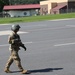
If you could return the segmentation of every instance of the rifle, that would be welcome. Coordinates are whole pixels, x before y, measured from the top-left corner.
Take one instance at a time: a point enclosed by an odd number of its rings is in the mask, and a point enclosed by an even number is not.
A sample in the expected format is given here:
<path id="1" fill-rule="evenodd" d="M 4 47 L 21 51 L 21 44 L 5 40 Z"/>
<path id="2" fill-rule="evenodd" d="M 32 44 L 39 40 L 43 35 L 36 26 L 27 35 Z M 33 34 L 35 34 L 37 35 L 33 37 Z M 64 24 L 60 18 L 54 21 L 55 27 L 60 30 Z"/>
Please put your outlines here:
<path id="1" fill-rule="evenodd" d="M 26 49 L 25 45 L 21 43 L 20 45 L 23 49 L 24 47 L 25 52 L 26 50 Z"/>

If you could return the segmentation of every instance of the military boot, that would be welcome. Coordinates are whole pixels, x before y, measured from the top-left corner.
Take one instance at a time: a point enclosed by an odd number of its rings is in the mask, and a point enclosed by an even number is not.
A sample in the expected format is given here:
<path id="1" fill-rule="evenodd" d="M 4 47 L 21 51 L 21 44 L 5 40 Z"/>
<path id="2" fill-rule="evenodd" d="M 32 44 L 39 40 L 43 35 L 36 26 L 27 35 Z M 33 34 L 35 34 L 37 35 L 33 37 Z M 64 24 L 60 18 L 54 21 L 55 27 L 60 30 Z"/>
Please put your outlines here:
<path id="1" fill-rule="evenodd" d="M 12 73 L 11 72 L 10 70 L 6 68 L 5 70 L 4 68 L 4 72 L 8 73 Z"/>
<path id="2" fill-rule="evenodd" d="M 25 70 L 21 71 L 21 74 L 29 74 L 29 71 L 28 70 Z"/>

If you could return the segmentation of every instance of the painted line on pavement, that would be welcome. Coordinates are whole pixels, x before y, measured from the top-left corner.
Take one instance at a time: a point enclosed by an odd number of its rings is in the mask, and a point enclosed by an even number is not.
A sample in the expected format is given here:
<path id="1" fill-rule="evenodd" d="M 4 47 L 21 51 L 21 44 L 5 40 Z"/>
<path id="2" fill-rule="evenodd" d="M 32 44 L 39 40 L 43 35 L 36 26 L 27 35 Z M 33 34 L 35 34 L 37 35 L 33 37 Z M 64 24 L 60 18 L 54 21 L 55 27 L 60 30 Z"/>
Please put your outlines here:
<path id="1" fill-rule="evenodd" d="M 34 42 L 31 41 L 29 42 L 23 42 L 23 44 L 30 44 Z"/>
<path id="2" fill-rule="evenodd" d="M 60 21 L 71 20 L 75 19 L 75 18 L 68 18 L 64 19 L 60 19 L 48 20 L 51 21 Z"/>
<path id="3" fill-rule="evenodd" d="M 13 24 L 0 24 L 0 26 L 5 25 L 15 25 Z"/>
<path id="4" fill-rule="evenodd" d="M 2 44 L 4 45 L 0 45 L 0 47 L 10 46 L 10 44 Z M 30 44 L 34 42 L 32 42 L 23 42 L 23 44 Z"/>
<path id="5" fill-rule="evenodd" d="M 71 27 L 75 27 L 75 25 L 67 25 L 65 26 Z"/>
<path id="6" fill-rule="evenodd" d="M 4 31 L 0 31 L 0 36 L 4 35 L 8 35 L 11 34 L 12 31 L 8 30 Z M 19 31 L 18 34 L 28 33 L 29 32 Z"/>
<path id="7" fill-rule="evenodd" d="M 62 46 L 73 45 L 75 44 L 75 42 L 71 43 L 69 43 L 59 44 L 53 45 L 57 47 L 59 46 Z"/>
<path id="8" fill-rule="evenodd" d="M 0 47 L 9 46 L 9 44 L 2 44 L 4 45 L 0 45 Z"/>

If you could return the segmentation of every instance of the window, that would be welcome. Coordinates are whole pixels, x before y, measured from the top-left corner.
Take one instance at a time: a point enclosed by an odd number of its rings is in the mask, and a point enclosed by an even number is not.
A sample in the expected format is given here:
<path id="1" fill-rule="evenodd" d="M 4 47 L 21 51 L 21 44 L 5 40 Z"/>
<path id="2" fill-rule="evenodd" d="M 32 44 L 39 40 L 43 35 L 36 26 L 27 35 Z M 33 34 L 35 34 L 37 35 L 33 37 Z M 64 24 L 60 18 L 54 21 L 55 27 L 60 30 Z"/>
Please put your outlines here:
<path id="1" fill-rule="evenodd" d="M 24 15 L 27 15 L 27 12 L 24 12 Z"/>

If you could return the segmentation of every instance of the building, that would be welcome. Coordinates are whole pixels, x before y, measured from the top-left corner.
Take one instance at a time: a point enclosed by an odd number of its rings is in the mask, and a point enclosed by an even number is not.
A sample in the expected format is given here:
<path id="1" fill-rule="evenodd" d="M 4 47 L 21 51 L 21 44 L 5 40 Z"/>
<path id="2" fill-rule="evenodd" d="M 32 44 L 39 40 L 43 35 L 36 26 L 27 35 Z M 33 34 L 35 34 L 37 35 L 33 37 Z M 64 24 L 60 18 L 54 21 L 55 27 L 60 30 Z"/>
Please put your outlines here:
<path id="1" fill-rule="evenodd" d="M 16 5 L 4 6 L 3 10 L 4 12 L 3 11 L 4 15 L 2 16 L 16 17 L 29 16 L 38 15 L 39 14 L 43 15 L 50 14 L 59 14 L 64 13 L 75 12 L 75 0 L 43 0 L 45 1 L 40 1 L 40 4 L 34 4 L 20 5 Z"/>
<path id="2" fill-rule="evenodd" d="M 40 4 L 29 4 L 25 5 L 16 5 L 4 6 L 3 10 L 4 12 L 5 13 L 9 15 L 3 15 L 5 16 L 14 17 L 18 17 L 27 16 L 38 15 L 39 13 L 40 8 Z"/>
<path id="3" fill-rule="evenodd" d="M 55 14 L 64 13 L 71 12 L 75 12 L 75 0 L 47 0 L 43 1 L 40 1 L 40 14 L 42 15 L 51 14 Z"/>

